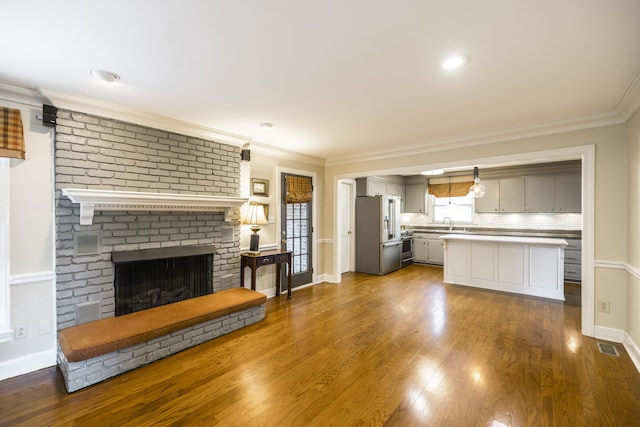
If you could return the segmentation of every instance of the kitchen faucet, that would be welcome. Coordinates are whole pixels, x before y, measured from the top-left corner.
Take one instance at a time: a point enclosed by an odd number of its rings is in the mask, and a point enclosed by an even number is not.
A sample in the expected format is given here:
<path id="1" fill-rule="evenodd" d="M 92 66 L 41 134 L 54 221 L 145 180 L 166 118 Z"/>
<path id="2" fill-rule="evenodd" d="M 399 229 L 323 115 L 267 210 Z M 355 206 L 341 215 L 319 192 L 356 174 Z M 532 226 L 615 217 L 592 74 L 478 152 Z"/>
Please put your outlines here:
<path id="1" fill-rule="evenodd" d="M 452 231 L 453 229 L 454 223 L 451 218 L 447 216 L 443 219 L 442 223 L 445 224 L 446 220 L 449 220 L 449 231 Z"/>

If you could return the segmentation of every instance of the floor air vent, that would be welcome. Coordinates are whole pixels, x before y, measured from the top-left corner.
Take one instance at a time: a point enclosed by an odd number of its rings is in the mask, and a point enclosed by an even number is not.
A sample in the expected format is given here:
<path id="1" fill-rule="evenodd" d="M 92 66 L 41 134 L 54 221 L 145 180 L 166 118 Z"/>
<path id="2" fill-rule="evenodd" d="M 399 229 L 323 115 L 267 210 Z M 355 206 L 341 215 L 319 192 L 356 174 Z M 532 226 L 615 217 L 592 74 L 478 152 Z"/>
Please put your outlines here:
<path id="1" fill-rule="evenodd" d="M 597 343 L 600 353 L 614 356 L 619 357 L 620 357 L 620 355 L 617 349 L 614 345 L 606 343 L 599 342 Z"/>

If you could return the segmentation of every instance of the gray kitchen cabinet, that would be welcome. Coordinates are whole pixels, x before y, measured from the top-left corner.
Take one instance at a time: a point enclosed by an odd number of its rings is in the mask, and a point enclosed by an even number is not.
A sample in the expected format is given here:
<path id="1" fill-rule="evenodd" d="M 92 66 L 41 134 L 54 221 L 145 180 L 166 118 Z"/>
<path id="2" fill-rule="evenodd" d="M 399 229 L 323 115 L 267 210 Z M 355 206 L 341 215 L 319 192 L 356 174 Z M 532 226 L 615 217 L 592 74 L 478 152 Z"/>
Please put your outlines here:
<path id="1" fill-rule="evenodd" d="M 356 178 L 356 196 L 366 196 L 387 195 L 387 180 L 383 178 L 375 177 L 368 177 L 364 178 Z"/>
<path id="2" fill-rule="evenodd" d="M 577 213 L 581 212 L 581 179 L 580 174 L 572 174 L 568 175 L 544 176 L 526 177 L 526 212 L 554 213 Z"/>
<path id="3" fill-rule="evenodd" d="M 430 234 L 428 240 L 428 264 L 434 264 L 443 265 L 444 261 L 444 252 L 443 241 L 438 237 L 442 234 L 440 233 L 436 234 Z"/>
<path id="4" fill-rule="evenodd" d="M 538 213 L 551 212 L 555 212 L 555 195 L 556 177 L 552 176 L 532 176 L 530 177 L 526 177 L 526 211 Z"/>
<path id="5" fill-rule="evenodd" d="M 570 174 L 568 175 L 559 175 L 555 177 L 555 212 L 562 213 L 581 213 L 581 174 Z"/>
<path id="6" fill-rule="evenodd" d="M 443 265 L 444 261 L 444 252 L 443 243 L 439 236 L 443 235 L 443 231 L 438 233 L 414 233 L 414 262 L 419 263 L 423 263 L 439 265 Z"/>
<path id="7" fill-rule="evenodd" d="M 475 199 L 475 211 L 479 213 L 498 213 L 500 210 L 500 181 L 497 179 L 489 179 L 487 180 L 481 180 L 481 184 L 485 186 L 486 191 L 484 197 Z"/>
<path id="8" fill-rule="evenodd" d="M 564 281 L 580 283 L 581 281 L 581 239 L 571 239 L 567 238 L 566 240 L 568 244 L 565 248 L 564 271 Z"/>
<path id="9" fill-rule="evenodd" d="M 386 192 L 387 195 L 396 196 L 403 198 L 404 198 L 404 185 L 395 182 L 387 181 L 386 189 L 387 193 Z"/>
<path id="10" fill-rule="evenodd" d="M 426 234 L 420 233 L 416 233 L 414 236 L 414 262 L 421 263 L 428 263 L 428 240 Z"/>
<path id="11" fill-rule="evenodd" d="M 514 178 L 509 178 L 481 180 L 481 184 L 485 185 L 486 191 L 484 196 L 475 200 L 475 211 L 479 213 L 518 212 L 525 212 L 525 181 L 524 177 L 518 177 Z"/>
<path id="12" fill-rule="evenodd" d="M 420 184 L 405 184 L 405 195 L 404 212 L 409 213 L 428 213 L 428 205 L 426 202 L 426 184 L 422 183 Z"/>
<path id="13" fill-rule="evenodd" d="M 525 212 L 525 177 L 516 177 L 514 178 L 506 178 L 500 179 L 500 212 L 508 212 L 512 213 Z"/>

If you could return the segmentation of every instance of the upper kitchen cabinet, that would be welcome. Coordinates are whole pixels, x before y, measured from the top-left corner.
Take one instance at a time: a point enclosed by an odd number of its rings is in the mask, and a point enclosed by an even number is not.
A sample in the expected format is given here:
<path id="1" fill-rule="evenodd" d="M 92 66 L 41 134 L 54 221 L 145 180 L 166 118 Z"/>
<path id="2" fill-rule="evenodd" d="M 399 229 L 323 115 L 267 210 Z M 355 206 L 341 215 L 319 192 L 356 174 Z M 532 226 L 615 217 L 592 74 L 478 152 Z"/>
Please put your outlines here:
<path id="1" fill-rule="evenodd" d="M 399 197 L 404 198 L 404 185 L 400 183 L 395 182 L 388 180 L 387 183 L 387 195 L 395 196 Z"/>
<path id="2" fill-rule="evenodd" d="M 475 211 L 479 213 L 498 213 L 500 210 L 500 187 L 498 179 L 481 179 L 481 184 L 485 186 L 486 191 L 483 197 L 475 199 Z"/>
<path id="3" fill-rule="evenodd" d="M 368 177 L 364 178 L 356 178 L 356 196 L 366 196 L 387 195 L 387 180 L 383 178 L 375 177 Z"/>
<path id="4" fill-rule="evenodd" d="M 417 175 L 415 176 L 408 176 L 404 178 L 404 185 L 405 195 L 403 212 L 408 213 L 428 213 L 427 190 L 427 179 L 421 175 Z"/>
<path id="5" fill-rule="evenodd" d="M 428 212 L 426 200 L 426 183 L 420 184 L 405 184 L 405 192 L 406 196 L 404 206 L 404 212 L 409 213 L 426 213 Z"/>
<path id="6" fill-rule="evenodd" d="M 555 177 L 555 212 L 562 213 L 581 213 L 581 174 L 571 174 L 569 175 L 559 175 Z"/>
<path id="7" fill-rule="evenodd" d="M 513 212 L 517 213 L 521 212 L 525 212 L 525 177 L 517 177 L 515 178 L 506 178 L 500 179 L 500 212 Z"/>
<path id="8" fill-rule="evenodd" d="M 555 184 L 556 180 L 554 176 L 532 176 L 526 178 L 526 212 L 554 212 L 555 208 Z"/>
<path id="9" fill-rule="evenodd" d="M 476 199 L 475 204 L 475 210 L 479 213 L 502 213 L 525 212 L 525 181 L 524 177 L 493 179 L 481 180 L 481 184 L 485 186 L 486 190 L 485 195 L 481 198 Z"/>
<path id="10" fill-rule="evenodd" d="M 403 198 L 404 196 L 404 186 L 402 181 L 402 177 L 390 176 L 384 177 L 375 176 L 371 177 L 356 178 L 356 196 L 367 196 L 386 195 L 397 196 Z"/>
<path id="11" fill-rule="evenodd" d="M 581 178 L 580 174 L 567 174 L 569 175 L 541 176 L 527 177 L 526 182 L 526 196 L 527 212 L 550 213 L 581 213 Z"/>

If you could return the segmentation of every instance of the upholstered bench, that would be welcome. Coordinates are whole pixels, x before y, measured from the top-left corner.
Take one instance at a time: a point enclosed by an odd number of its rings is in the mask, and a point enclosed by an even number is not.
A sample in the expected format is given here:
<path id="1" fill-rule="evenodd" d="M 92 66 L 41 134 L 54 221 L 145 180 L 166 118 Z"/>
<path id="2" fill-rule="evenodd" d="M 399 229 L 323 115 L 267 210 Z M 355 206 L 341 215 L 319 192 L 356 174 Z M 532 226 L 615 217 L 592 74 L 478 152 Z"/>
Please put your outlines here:
<path id="1" fill-rule="evenodd" d="M 71 392 L 167 356 L 192 346 L 238 329 L 263 319 L 265 315 L 264 307 L 266 296 L 258 292 L 243 288 L 234 288 L 207 295 L 121 316 L 107 318 L 75 326 L 59 331 L 58 336 L 58 363 L 64 376 L 68 391 Z"/>

